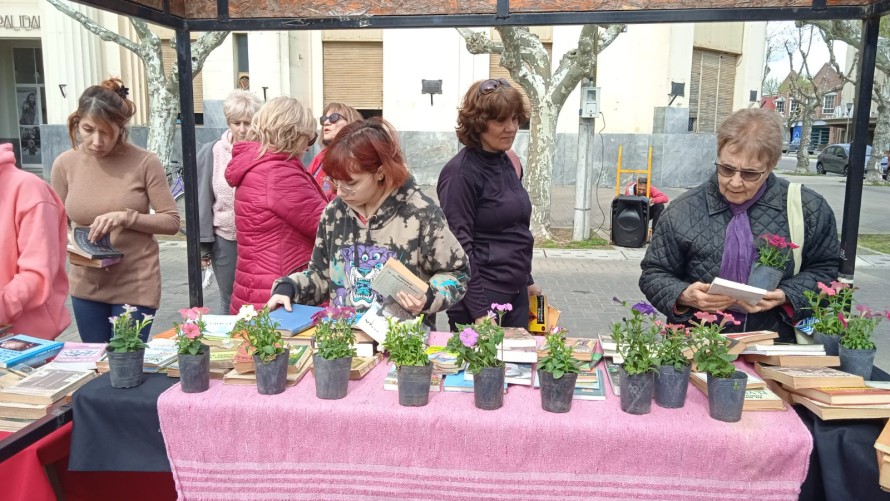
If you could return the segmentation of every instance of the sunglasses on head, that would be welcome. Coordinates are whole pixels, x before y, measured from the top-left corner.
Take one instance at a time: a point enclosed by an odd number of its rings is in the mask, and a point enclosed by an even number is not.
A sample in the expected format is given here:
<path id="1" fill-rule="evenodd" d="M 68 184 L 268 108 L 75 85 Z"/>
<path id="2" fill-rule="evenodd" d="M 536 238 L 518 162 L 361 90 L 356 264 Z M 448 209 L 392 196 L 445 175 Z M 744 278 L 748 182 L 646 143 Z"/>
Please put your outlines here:
<path id="1" fill-rule="evenodd" d="M 328 115 L 322 115 L 319 119 L 320 125 L 324 125 L 325 121 L 329 121 L 330 124 L 334 124 L 340 120 L 345 118 L 343 115 L 337 112 L 334 112 Z"/>
<path id="2" fill-rule="evenodd" d="M 752 182 L 758 181 L 766 172 L 766 170 L 762 171 L 743 170 L 727 165 L 714 162 L 718 172 L 718 174 L 723 177 L 729 178 L 734 177 L 737 172 L 743 181 Z"/>
<path id="3" fill-rule="evenodd" d="M 507 87 L 511 87 L 510 83 L 506 80 L 502 78 L 497 79 L 492 79 L 486 80 L 481 83 L 479 87 L 479 95 L 486 95 L 492 92 L 498 88 L 503 86 Z"/>

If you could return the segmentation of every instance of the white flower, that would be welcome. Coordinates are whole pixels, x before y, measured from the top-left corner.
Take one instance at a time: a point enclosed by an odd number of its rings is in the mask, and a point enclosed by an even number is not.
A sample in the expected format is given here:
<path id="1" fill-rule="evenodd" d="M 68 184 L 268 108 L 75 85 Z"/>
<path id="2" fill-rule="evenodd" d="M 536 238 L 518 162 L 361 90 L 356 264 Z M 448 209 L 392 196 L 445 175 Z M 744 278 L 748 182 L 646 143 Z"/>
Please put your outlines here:
<path id="1" fill-rule="evenodd" d="M 249 304 L 244 304 L 246 305 L 242 305 L 236 318 L 239 320 L 243 320 L 248 321 L 256 317 L 257 313 L 253 306 Z"/>

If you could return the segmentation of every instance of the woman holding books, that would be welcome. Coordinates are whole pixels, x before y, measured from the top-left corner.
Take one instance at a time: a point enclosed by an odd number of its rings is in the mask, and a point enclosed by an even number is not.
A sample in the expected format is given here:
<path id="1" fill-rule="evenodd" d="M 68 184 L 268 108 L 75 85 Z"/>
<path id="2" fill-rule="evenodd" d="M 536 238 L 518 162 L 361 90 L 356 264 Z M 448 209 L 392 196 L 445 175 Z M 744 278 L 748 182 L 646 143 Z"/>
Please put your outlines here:
<path id="1" fill-rule="evenodd" d="M 836 224 L 832 210 L 820 195 L 804 186 L 800 191 L 799 204 L 789 204 L 789 182 L 776 176 L 772 172 L 781 156 L 782 124 L 777 114 L 758 109 L 736 111 L 718 127 L 716 170 L 706 182 L 675 200 L 663 213 L 641 265 L 640 288 L 654 306 L 665 315 L 669 323 L 685 323 L 693 320 L 697 311 L 713 312 L 730 308 L 746 313 L 745 321 L 730 330 L 743 331 L 766 330 L 777 331 L 782 342 L 795 342 L 793 324 L 811 314 L 804 291 L 815 291 L 818 282 L 828 283 L 837 278 L 839 253 Z M 728 296 L 708 293 L 710 284 L 716 277 L 745 284 L 757 254 L 754 244 L 756 238 L 767 234 L 778 235 L 790 241 L 789 210 L 793 206 L 801 207 L 805 236 L 799 272 L 795 273 L 794 258 L 790 259 L 783 270 L 784 276 L 777 289 L 770 291 L 754 306 Z"/>
<path id="2" fill-rule="evenodd" d="M 421 191 L 407 170 L 394 127 L 380 117 L 351 123 L 343 128 L 328 148 L 324 167 L 338 196 L 325 207 L 315 240 L 315 247 L 307 270 L 284 277 L 276 281 L 273 295 L 266 304 L 273 309 L 283 304 L 288 311 L 292 302 L 313 305 L 329 302 L 335 306 L 351 306 L 361 313 L 367 310 L 378 297 L 370 285 L 389 258 L 397 259 L 411 272 L 429 285 L 425 296 L 415 297 L 400 291 L 394 299 L 413 316 L 425 312 L 428 325 L 434 325 L 434 313 L 448 308 L 463 297 L 469 276 L 469 263 L 461 246 L 449 229 L 441 209 Z"/>
<path id="3" fill-rule="evenodd" d="M 94 243 L 108 235 L 112 246 L 124 253 L 121 262 L 104 268 L 71 265 L 69 273 L 73 309 L 79 333 L 84 342 L 106 343 L 113 335 L 109 318 L 121 314 L 125 303 L 137 307 L 135 318 L 154 314 L 160 303 L 161 287 L 159 248 L 154 234 L 174 235 L 179 229 L 179 216 L 161 163 L 155 154 L 129 143 L 127 126 L 135 111 L 135 104 L 128 99 L 128 90 L 119 79 L 109 79 L 98 85 L 90 86 L 80 97 L 78 107 L 67 119 L 72 149 L 61 154 L 54 162 L 52 172 L 52 185 L 64 204 L 71 222 L 75 226 L 89 227 L 88 239 Z M 148 325 L 140 334 L 147 341 L 150 329 Z"/>
<path id="4" fill-rule="evenodd" d="M 226 181 L 235 189 L 235 222 L 238 253 L 235 272 L 235 279 L 229 313 L 236 314 L 244 304 L 250 304 L 259 309 L 266 301 L 273 283 L 278 277 L 305 269 L 310 259 L 321 213 L 327 203 L 327 199 L 318 185 L 307 172 L 300 158 L 317 137 L 312 111 L 291 97 L 278 97 L 265 104 L 255 116 L 245 141 L 236 144 L 233 149 L 233 157 L 225 172 Z"/>
<path id="5" fill-rule="evenodd" d="M 323 167 L 324 158 L 327 151 L 327 147 L 342 128 L 349 124 L 362 119 L 361 114 L 353 108 L 345 104 L 337 102 L 331 102 L 325 106 L 323 114 L 319 119 L 319 123 L 322 128 L 322 143 L 325 147 L 313 159 L 307 169 L 310 174 L 322 188 L 329 200 L 334 198 L 336 194 Z"/>
<path id="6" fill-rule="evenodd" d="M 220 294 L 220 314 L 228 314 L 234 285 L 237 251 L 234 206 L 234 190 L 225 180 L 225 171 L 232 158 L 232 151 L 234 144 L 245 140 L 253 117 L 263 104 L 254 93 L 244 90 L 234 90 L 225 100 L 223 108 L 228 127 L 219 140 L 206 145 L 197 153 L 197 166 L 199 222 L 202 262 L 202 267 L 212 266 Z"/>
<path id="7" fill-rule="evenodd" d="M 11 333 L 19 333 L 45 339 L 55 339 L 71 322 L 65 303 L 68 293 L 68 281 L 65 271 L 65 250 L 67 242 L 67 219 L 63 203 L 56 194 L 42 179 L 16 167 L 12 144 L 0 144 L 0 327 L 7 325 Z"/>
<path id="8" fill-rule="evenodd" d="M 531 277 L 532 252 L 534 240 L 529 227 L 532 209 L 529 195 L 521 183 L 521 169 L 518 174 L 508 154 L 520 125 L 530 118 L 521 94 L 504 79 L 479 81 L 471 85 L 465 95 L 458 115 L 457 134 L 459 141 L 466 146 L 441 171 L 437 188 L 440 203 L 451 230 L 460 242 L 470 261 L 471 275 L 466 297 L 448 310 L 449 324 L 452 331 L 457 331 L 457 325 L 486 321 L 492 303 L 511 304 L 512 308 L 502 319 L 502 326 L 527 328 L 528 324 L 529 295 L 542 293 Z"/>

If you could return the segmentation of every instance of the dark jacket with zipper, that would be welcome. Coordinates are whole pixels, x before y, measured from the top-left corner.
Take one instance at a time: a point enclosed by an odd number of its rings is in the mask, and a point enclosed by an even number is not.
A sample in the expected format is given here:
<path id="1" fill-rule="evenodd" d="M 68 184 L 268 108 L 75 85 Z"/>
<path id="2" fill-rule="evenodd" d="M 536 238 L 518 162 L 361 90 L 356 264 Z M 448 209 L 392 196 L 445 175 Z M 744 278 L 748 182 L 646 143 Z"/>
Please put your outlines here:
<path id="1" fill-rule="evenodd" d="M 709 283 L 719 275 L 726 230 L 732 216 L 729 205 L 719 190 L 716 172 L 707 182 L 690 190 L 673 201 L 662 215 L 641 265 L 640 289 L 651 303 L 673 323 L 686 323 L 693 319 L 694 309 L 679 313 L 675 306 L 680 294 L 691 284 L 698 281 Z M 801 192 L 805 237 L 800 272 L 795 276 L 793 258 L 787 261 L 779 288 L 784 291 L 790 308 L 777 307 L 765 312 L 747 315 L 747 322 L 737 326 L 726 325 L 726 331 L 772 330 L 779 332 L 781 341 L 794 342 L 792 323 L 811 315 L 804 292 L 817 290 L 817 282 L 829 283 L 837 278 L 839 261 L 839 245 L 834 214 L 822 196 L 803 186 Z M 765 193 L 747 210 L 754 239 L 765 234 L 777 234 L 790 241 L 787 211 L 788 181 L 771 174 L 767 177 Z"/>

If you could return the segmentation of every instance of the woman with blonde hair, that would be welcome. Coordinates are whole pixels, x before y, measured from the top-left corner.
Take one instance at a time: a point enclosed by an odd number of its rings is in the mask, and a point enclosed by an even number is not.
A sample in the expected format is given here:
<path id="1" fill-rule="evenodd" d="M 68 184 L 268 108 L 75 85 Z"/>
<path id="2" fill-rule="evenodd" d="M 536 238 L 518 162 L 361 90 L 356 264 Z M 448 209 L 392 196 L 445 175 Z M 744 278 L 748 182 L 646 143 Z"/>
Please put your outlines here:
<path id="1" fill-rule="evenodd" d="M 161 283 L 158 245 L 154 234 L 175 234 L 179 229 L 179 217 L 161 162 L 155 154 L 129 143 L 127 125 L 135 112 L 135 104 L 128 99 L 128 90 L 120 79 L 110 79 L 86 89 L 79 99 L 78 108 L 67 118 L 72 149 L 61 154 L 54 162 L 51 177 L 52 185 L 62 201 L 72 225 L 89 227 L 89 239 L 95 242 L 108 235 L 112 245 L 124 254 L 120 263 L 104 268 L 71 265 L 69 273 L 72 306 L 80 337 L 84 342 L 105 343 L 113 336 L 108 318 L 123 313 L 125 304 L 137 307 L 136 319 L 154 314 L 160 303 Z M 146 341 L 151 327 L 147 327 L 139 334 Z"/>
<path id="2" fill-rule="evenodd" d="M 355 109 L 345 104 L 337 102 L 331 102 L 325 106 L 323 114 L 319 119 L 319 123 L 322 128 L 322 143 L 325 147 L 313 159 L 308 167 L 308 171 L 323 190 L 329 199 L 333 199 L 336 194 L 328 179 L 328 173 L 322 168 L 327 149 L 336 136 L 346 125 L 362 120 L 361 114 Z"/>
<path id="3" fill-rule="evenodd" d="M 225 100 L 223 108 L 228 127 L 219 140 L 206 145 L 198 152 L 197 163 L 199 222 L 202 262 L 203 267 L 212 265 L 220 293 L 220 313 L 228 314 L 234 281 L 237 252 L 234 207 L 234 190 L 225 180 L 225 171 L 232 158 L 232 151 L 234 144 L 245 140 L 253 117 L 263 104 L 255 94 L 244 90 L 234 90 Z"/>
<path id="4" fill-rule="evenodd" d="M 236 189 L 234 207 L 238 253 L 232 297 L 229 312 L 236 313 L 243 304 L 250 304 L 258 309 L 265 304 L 273 282 L 279 277 L 305 269 L 310 258 L 321 214 L 327 202 L 325 195 L 306 170 L 299 158 L 317 138 L 312 112 L 297 100 L 289 97 L 278 97 L 265 104 L 254 117 L 245 141 L 234 145 L 232 159 L 225 172 L 227 183 Z"/>

